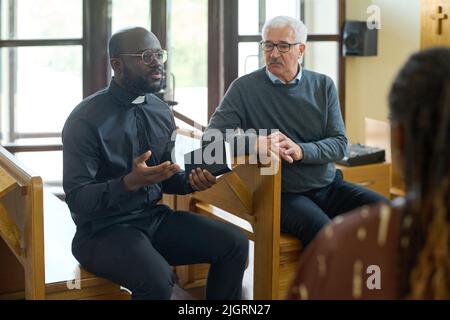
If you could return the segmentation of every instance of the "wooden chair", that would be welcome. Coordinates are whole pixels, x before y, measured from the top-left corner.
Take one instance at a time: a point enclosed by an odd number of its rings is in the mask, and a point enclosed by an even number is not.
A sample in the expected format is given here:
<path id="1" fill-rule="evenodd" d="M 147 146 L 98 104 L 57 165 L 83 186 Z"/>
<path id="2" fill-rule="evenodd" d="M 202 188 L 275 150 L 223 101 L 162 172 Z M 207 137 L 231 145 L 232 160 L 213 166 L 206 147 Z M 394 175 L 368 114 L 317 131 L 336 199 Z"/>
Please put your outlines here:
<path id="1" fill-rule="evenodd" d="M 275 175 L 261 175 L 261 166 L 254 164 L 241 164 L 235 166 L 232 173 L 221 176 L 215 186 L 208 190 L 187 196 L 183 199 L 179 197 L 177 207 L 178 211 L 183 209 L 202 214 L 230 223 L 231 219 L 223 218 L 222 210 L 249 223 L 252 228 L 243 228 L 241 223 L 236 225 L 254 242 L 253 299 L 281 299 L 285 297 L 286 290 L 296 268 L 301 249 L 300 242 L 294 237 L 280 233 L 281 168 Z M 177 269 L 181 283 L 186 287 L 204 285 L 208 265 L 197 265 Z M 277 157 L 272 160 L 279 163 Z"/>
<path id="2" fill-rule="evenodd" d="M 32 174 L 0 145 L 0 260 L 2 264 L 0 271 L 0 299 L 125 299 L 129 298 L 129 294 L 121 289 L 118 285 L 90 274 L 81 268 L 71 254 L 71 242 L 76 228 L 70 217 L 70 212 L 65 204 L 49 192 L 45 192 L 41 177 Z"/>
<path id="3" fill-rule="evenodd" d="M 175 210 L 186 210 L 213 217 L 228 223 L 235 223 L 254 243 L 253 299 L 281 299 L 285 297 L 286 290 L 295 272 L 301 249 L 300 242 L 294 237 L 280 233 L 281 165 L 279 158 L 272 154 L 271 168 L 260 165 L 253 159 L 246 157 L 235 158 L 232 172 L 218 178 L 217 184 L 210 189 L 187 196 L 176 196 Z M 209 266 L 205 264 L 177 267 L 176 271 L 181 285 L 186 288 L 204 285 L 206 281 L 206 276 Z M 178 134 L 189 136 L 193 139 L 198 139 L 199 135 L 180 130 Z M 238 221 L 249 223 L 248 227 Z M 262 170 L 266 171 L 263 176 Z"/>
<path id="4" fill-rule="evenodd" d="M 392 159 L 392 155 L 390 126 L 388 122 L 384 121 L 377 120 L 369 118 L 365 118 L 365 144 L 367 145 L 376 147 L 384 149 L 386 152 L 386 162 L 391 164 L 390 183 L 390 194 L 395 197 L 396 196 L 405 196 L 405 187 L 404 182 L 401 171 L 399 167 L 397 162 Z"/>
<path id="5" fill-rule="evenodd" d="M 254 243 L 253 299 L 284 299 L 289 284 L 295 273 L 302 249 L 302 245 L 297 238 L 280 232 L 281 167 L 274 175 L 261 175 L 261 166 L 256 164 L 239 164 L 234 166 L 233 172 L 220 177 L 216 185 L 209 190 L 182 197 L 177 195 L 175 203 L 175 210 L 186 210 L 210 216 L 220 220 L 238 225 Z M 388 196 L 389 190 L 390 164 L 385 163 L 354 168 L 341 167 L 347 181 L 362 184 L 375 191 Z M 205 285 L 209 266 L 205 264 L 177 267 L 176 270 L 181 284 L 186 288 L 201 286 Z M 278 157 L 274 157 L 272 160 L 280 165 Z M 242 159 L 235 159 L 234 163 L 243 163 Z"/>
<path id="6" fill-rule="evenodd" d="M 25 297 L 28 299 L 45 299 L 44 267 L 44 252 L 43 223 L 43 185 L 41 177 L 33 176 L 26 172 L 4 148 L 0 146 L 0 236 L 15 256 L 20 264 L 24 269 L 26 274 L 25 279 Z M 2 265 L 2 270 L 6 273 L 7 267 Z"/>

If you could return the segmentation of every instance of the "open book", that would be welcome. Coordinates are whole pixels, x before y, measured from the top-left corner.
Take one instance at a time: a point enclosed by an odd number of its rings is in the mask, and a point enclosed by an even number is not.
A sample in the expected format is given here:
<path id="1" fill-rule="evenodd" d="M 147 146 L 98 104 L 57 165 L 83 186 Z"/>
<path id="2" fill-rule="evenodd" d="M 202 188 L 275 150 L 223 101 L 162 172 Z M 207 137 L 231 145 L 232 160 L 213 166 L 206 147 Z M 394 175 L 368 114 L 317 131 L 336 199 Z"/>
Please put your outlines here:
<path id="1" fill-rule="evenodd" d="M 205 169 L 215 176 L 218 176 L 231 171 L 232 169 L 230 144 L 224 140 L 220 140 L 209 144 L 195 150 L 186 154 L 185 154 L 184 158 L 186 175 L 188 176 L 192 170 L 198 168 Z"/>

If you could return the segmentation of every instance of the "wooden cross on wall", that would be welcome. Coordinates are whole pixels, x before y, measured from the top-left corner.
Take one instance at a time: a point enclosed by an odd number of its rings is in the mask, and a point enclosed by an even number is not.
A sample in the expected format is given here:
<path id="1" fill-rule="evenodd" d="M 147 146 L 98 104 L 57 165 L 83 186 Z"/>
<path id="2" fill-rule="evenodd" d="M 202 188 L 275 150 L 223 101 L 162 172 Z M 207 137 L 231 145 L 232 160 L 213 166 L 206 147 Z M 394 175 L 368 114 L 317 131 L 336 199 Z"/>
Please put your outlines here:
<path id="1" fill-rule="evenodd" d="M 442 33 L 442 21 L 448 19 L 448 15 L 444 13 L 443 12 L 443 8 L 442 6 L 438 6 L 437 9 L 437 13 L 432 14 L 431 17 L 432 20 L 436 20 L 436 31 L 438 35 L 441 35 Z"/>

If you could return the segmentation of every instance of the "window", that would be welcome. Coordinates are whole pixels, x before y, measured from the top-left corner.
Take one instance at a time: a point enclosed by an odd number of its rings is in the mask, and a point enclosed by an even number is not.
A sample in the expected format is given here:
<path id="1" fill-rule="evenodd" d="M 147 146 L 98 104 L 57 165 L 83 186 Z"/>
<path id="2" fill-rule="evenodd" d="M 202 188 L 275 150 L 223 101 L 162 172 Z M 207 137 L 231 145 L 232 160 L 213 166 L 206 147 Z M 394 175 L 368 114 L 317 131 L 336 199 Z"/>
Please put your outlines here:
<path id="1" fill-rule="evenodd" d="M 59 0 L 3 0 L 1 3 L 1 39 L 66 39 L 78 39 L 82 38 L 82 0 L 64 0 L 64 2 Z"/>
<path id="2" fill-rule="evenodd" d="M 63 2 L 55 0 L 10 0 L 1 2 L 1 39 L 3 43 L 0 50 L 1 56 L 0 64 L 1 88 L 2 142 L 13 142 L 21 138 L 57 137 L 60 132 L 65 119 L 73 108 L 82 98 L 82 0 L 71 0 Z M 52 121 L 48 121 L 48 114 L 52 114 Z"/>
<path id="3" fill-rule="evenodd" d="M 334 81 L 336 85 L 340 87 L 340 72 L 339 63 L 343 63 L 340 59 L 340 23 L 340 0 L 285 0 L 281 6 L 278 0 L 239 0 L 238 8 L 239 12 L 239 19 L 238 72 L 238 77 L 251 72 L 264 65 L 262 54 L 259 44 L 261 37 L 261 30 L 266 20 L 279 15 L 285 15 L 294 17 L 303 21 L 308 29 L 308 39 L 304 61 L 304 68 L 329 75 Z"/>
<path id="4" fill-rule="evenodd" d="M 83 27 L 82 18 L 83 0 L 68 0 L 63 2 L 58 0 L 6 0 L 1 2 L 0 76 L 1 84 L 0 116 L 1 144 L 14 143 L 45 144 L 58 139 L 65 120 L 75 105 L 79 103 L 83 95 L 82 79 L 83 49 L 82 45 Z M 15 155 L 32 169 L 42 175 L 46 181 L 60 180 L 63 172 L 58 169 L 62 163 L 60 150 L 55 152 L 28 154 L 19 152 Z"/>
<path id="5" fill-rule="evenodd" d="M 166 99 L 178 102 L 174 109 L 179 112 L 198 123 L 204 126 L 207 124 L 207 114 L 208 92 L 207 88 L 208 56 L 208 0 L 168 0 L 168 52 L 169 50 L 167 85 L 168 85 Z M 187 127 L 182 123 L 177 121 L 178 126 Z"/>
<path id="6" fill-rule="evenodd" d="M 0 93 L 0 144 L 13 146 L 16 155 L 24 164 L 43 177 L 44 181 L 49 184 L 58 184 L 62 179 L 61 130 L 66 119 L 75 106 L 86 96 L 106 86 L 109 81 L 109 63 L 107 55 L 107 42 L 111 33 L 131 25 L 137 25 L 150 28 L 150 1 L 134 0 L 98 0 L 94 1 L 72 0 L 2 0 L 0 4 Z"/>
<path id="7" fill-rule="evenodd" d="M 341 1 L 337 0 L 304 0 L 304 13 L 303 18 L 308 28 L 309 33 L 315 35 L 325 34 L 332 35 L 339 34 L 339 10 L 340 10 L 339 6 Z"/>
<path id="8" fill-rule="evenodd" d="M 331 77 L 336 85 L 336 86 L 340 86 L 339 79 L 339 71 L 338 67 L 339 61 L 339 57 L 337 53 L 340 47 L 339 42 L 335 41 L 312 41 L 307 44 L 307 50 L 305 53 L 304 65 L 306 69 L 325 74 Z"/>
<path id="9" fill-rule="evenodd" d="M 140 26 L 149 29 L 151 21 L 150 0 L 146 1 L 140 0 L 112 0 L 111 15 L 111 34 L 112 34 L 121 29 L 131 26 Z"/>
<path id="10" fill-rule="evenodd" d="M 282 7 L 278 1 L 270 0 L 261 1 L 257 0 L 248 1 L 244 0 L 239 0 L 239 34 L 240 38 L 239 43 L 239 76 L 247 74 L 263 66 L 262 53 L 259 47 L 259 42 L 261 39 L 261 30 L 266 20 L 279 15 L 285 15 L 300 19 L 300 0 L 288 0 L 284 1 Z"/>
<path id="11" fill-rule="evenodd" d="M 309 29 L 307 46 L 303 63 L 309 69 L 327 74 L 334 80 L 338 88 L 340 97 L 342 114 L 345 114 L 345 61 L 340 52 L 341 42 L 341 32 L 345 19 L 345 0 L 285 0 L 281 2 L 276 0 L 235 0 L 219 1 L 209 0 L 209 14 L 208 73 L 208 117 L 212 115 L 230 84 L 238 77 L 256 70 L 264 65 L 262 54 L 259 44 L 261 40 L 261 30 L 266 20 L 278 15 L 286 15 L 301 19 Z M 328 61 L 318 61 L 324 58 Z"/>
<path id="12" fill-rule="evenodd" d="M 128 26 L 135 25 L 151 28 L 169 54 L 167 66 L 167 85 L 164 96 L 165 100 L 178 102 L 173 111 L 186 123 L 176 122 L 183 127 L 192 123 L 191 119 L 205 126 L 232 80 L 263 66 L 262 55 L 259 45 L 261 28 L 266 20 L 276 15 L 289 15 L 303 20 L 309 28 L 309 39 L 304 64 L 306 68 L 327 74 L 333 78 L 340 90 L 341 105 L 343 101 L 343 60 L 339 53 L 340 27 L 343 23 L 345 0 L 283 0 L 282 6 L 278 0 L 99 0 L 92 1 L 76 0 L 1 0 L 0 8 L 0 143 L 5 144 L 60 144 L 61 130 L 65 120 L 73 108 L 86 96 L 108 85 L 111 73 L 107 53 L 107 42 L 111 33 Z M 45 172 L 44 180 L 61 179 L 61 171 L 49 168 L 49 164 L 60 162 L 61 154 L 54 146 L 45 146 L 25 151 L 47 151 L 47 156 L 40 159 L 37 152 L 33 158 L 16 148 L 17 155 L 36 172 Z"/>
<path id="13" fill-rule="evenodd" d="M 239 51 L 239 76 L 247 74 L 260 68 L 262 64 L 261 59 L 262 59 L 261 54 L 259 42 L 240 42 L 238 47 Z"/>
<path id="14" fill-rule="evenodd" d="M 146 1 L 138 0 L 111 0 L 111 8 L 110 6 L 111 14 L 110 21 L 107 22 L 111 25 L 111 29 L 108 35 L 108 37 L 118 31 L 125 28 L 137 26 L 143 27 L 147 29 L 151 29 L 151 15 L 150 4 L 151 0 Z M 113 75 L 112 69 L 110 67 L 110 74 Z"/>
<path id="15" fill-rule="evenodd" d="M 6 63 L 15 64 L 15 93 L 13 97 L 15 106 L 15 110 L 13 139 L 35 135 L 37 137 L 41 134 L 49 133 L 56 134 L 60 132 L 67 117 L 71 111 L 80 101 L 82 97 L 82 46 L 40 46 L 38 47 L 21 47 L 1 50 L 5 53 L 2 60 Z M 47 120 L 49 115 L 51 115 L 51 121 Z"/>

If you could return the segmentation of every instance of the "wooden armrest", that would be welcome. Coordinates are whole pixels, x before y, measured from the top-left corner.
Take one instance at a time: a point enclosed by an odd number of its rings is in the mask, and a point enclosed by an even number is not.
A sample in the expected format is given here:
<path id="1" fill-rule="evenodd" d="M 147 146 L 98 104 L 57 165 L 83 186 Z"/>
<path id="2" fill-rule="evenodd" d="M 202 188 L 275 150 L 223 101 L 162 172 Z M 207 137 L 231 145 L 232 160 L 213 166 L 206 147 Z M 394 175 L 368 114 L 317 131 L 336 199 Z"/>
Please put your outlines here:
<path id="1" fill-rule="evenodd" d="M 0 198 L 1 198 L 12 190 L 16 187 L 17 187 L 17 183 L 4 169 L 0 167 Z"/>

